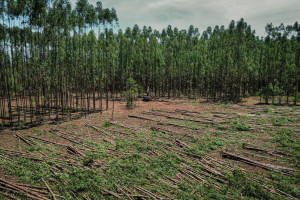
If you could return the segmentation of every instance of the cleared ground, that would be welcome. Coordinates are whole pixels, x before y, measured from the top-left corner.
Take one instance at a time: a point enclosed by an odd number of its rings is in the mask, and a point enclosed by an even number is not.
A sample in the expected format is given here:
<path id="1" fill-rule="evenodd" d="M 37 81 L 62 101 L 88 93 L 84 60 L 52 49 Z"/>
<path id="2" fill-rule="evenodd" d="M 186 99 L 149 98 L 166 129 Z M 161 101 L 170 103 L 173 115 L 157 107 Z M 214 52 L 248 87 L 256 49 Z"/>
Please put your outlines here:
<path id="1" fill-rule="evenodd" d="M 9 199 L 82 199 L 252 199 L 300 199 L 300 193 L 300 107 L 256 105 L 257 99 L 248 99 L 247 103 L 239 104 L 202 103 L 185 100 L 167 100 L 147 102 L 138 101 L 136 108 L 130 110 L 126 109 L 126 102 L 115 102 L 115 109 L 106 111 L 101 114 L 93 114 L 81 119 L 54 125 L 49 124 L 25 130 L 15 131 L 6 130 L 0 133 L 0 198 Z"/>

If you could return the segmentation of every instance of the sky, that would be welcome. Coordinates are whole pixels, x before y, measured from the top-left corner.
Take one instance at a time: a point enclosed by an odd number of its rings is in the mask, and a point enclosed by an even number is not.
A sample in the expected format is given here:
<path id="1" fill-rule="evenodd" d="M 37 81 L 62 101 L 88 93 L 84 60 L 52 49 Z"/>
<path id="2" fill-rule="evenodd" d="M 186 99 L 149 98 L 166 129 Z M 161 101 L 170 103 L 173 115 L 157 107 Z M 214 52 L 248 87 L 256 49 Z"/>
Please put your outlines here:
<path id="1" fill-rule="evenodd" d="M 128 27 L 133 27 L 136 23 L 141 28 L 144 26 L 151 26 L 152 28 L 160 31 L 170 25 L 174 28 L 185 29 L 192 25 L 202 33 L 210 25 L 213 29 L 216 25 L 228 27 L 231 20 L 237 21 L 242 18 L 256 31 L 257 36 L 265 36 L 265 25 L 268 23 L 273 23 L 273 25 L 278 26 L 282 23 L 286 25 L 294 24 L 296 21 L 300 22 L 300 0 L 103 0 L 99 0 L 103 3 L 103 8 L 115 8 L 119 19 L 119 27 L 124 30 Z M 97 0 L 88 0 L 91 4 L 96 5 Z M 76 4 L 76 0 L 70 0 L 73 6 Z"/>

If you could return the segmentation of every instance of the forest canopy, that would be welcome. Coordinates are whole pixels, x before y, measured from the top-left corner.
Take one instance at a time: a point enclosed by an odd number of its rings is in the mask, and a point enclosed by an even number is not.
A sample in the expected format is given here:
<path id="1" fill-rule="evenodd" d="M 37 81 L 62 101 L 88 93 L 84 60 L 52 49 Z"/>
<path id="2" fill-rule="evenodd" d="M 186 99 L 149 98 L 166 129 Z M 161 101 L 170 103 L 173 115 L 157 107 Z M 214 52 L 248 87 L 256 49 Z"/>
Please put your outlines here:
<path id="1" fill-rule="evenodd" d="M 116 31 L 118 27 L 118 18 L 116 9 L 104 8 L 101 2 L 97 2 L 95 7 L 86 0 L 78 0 L 74 9 L 68 0 L 0 0 L 1 19 L 0 30 L 0 56 L 1 60 L 0 77 L 0 117 L 4 124 L 7 119 L 11 121 L 15 115 L 18 121 L 33 120 L 35 115 L 39 121 L 48 115 L 50 119 L 53 114 L 58 118 L 72 112 L 88 113 L 103 110 L 102 100 L 106 99 L 106 110 L 110 98 L 123 97 L 128 89 L 128 80 L 133 79 L 145 91 L 149 87 L 153 97 L 180 98 L 184 96 L 194 99 L 204 97 L 208 100 L 238 102 L 244 97 L 258 95 L 264 98 L 266 103 L 278 96 L 278 103 L 289 102 L 289 98 L 293 97 L 294 105 L 299 100 L 300 80 L 300 25 L 296 22 L 290 25 L 273 26 L 271 22 L 265 26 L 267 37 L 258 37 L 247 22 L 242 18 L 237 22 L 231 21 L 227 27 L 221 26 L 209 27 L 201 33 L 198 29 L 191 25 L 188 30 L 180 30 L 169 25 L 161 31 L 154 30 L 150 27 L 145 26 L 141 28 L 136 25 L 125 30 Z"/>

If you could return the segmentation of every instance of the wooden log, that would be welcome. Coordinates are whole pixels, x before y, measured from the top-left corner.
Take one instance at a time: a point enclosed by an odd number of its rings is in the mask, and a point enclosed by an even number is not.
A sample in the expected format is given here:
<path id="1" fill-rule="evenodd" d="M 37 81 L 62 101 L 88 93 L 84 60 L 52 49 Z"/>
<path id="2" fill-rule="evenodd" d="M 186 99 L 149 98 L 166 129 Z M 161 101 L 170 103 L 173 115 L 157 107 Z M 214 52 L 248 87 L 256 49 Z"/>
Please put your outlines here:
<path id="1" fill-rule="evenodd" d="M 284 167 L 276 165 L 268 164 L 261 163 L 244 157 L 237 155 L 234 154 L 229 152 L 223 151 L 222 150 L 221 154 L 223 157 L 227 157 L 227 158 L 236 160 L 241 161 L 250 165 L 259 167 L 267 170 L 271 170 L 286 174 L 286 175 L 290 175 L 294 173 L 296 171 L 293 169 Z"/>
<path id="2" fill-rule="evenodd" d="M 15 136 L 17 137 L 24 142 L 30 146 L 33 146 L 34 144 L 22 136 L 18 133 L 17 132 Z"/>
<path id="3" fill-rule="evenodd" d="M 256 151 L 267 153 L 267 154 L 280 156 L 285 155 L 289 155 L 288 153 L 280 151 L 278 151 L 270 149 L 259 147 L 251 144 L 243 143 L 242 146 L 245 149 Z"/>

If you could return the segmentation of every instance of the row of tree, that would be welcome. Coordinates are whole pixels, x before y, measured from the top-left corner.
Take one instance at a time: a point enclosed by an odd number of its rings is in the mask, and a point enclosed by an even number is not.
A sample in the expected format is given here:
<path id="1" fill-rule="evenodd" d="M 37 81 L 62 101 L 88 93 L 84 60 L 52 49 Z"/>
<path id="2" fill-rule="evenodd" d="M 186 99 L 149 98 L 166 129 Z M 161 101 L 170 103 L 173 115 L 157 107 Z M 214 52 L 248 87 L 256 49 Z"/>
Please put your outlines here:
<path id="1" fill-rule="evenodd" d="M 1 44 L 0 53 L 1 62 L 0 75 L 0 116 L 3 123 L 15 121 L 42 121 L 45 117 L 57 119 L 66 116 L 70 116 L 74 112 L 80 112 L 86 114 L 108 108 L 109 99 L 122 98 L 130 88 L 133 79 L 144 91 L 148 86 L 152 92 L 152 96 L 159 97 L 165 96 L 179 98 L 186 96 L 190 98 L 204 97 L 208 100 L 239 101 L 243 97 L 260 94 L 268 102 L 269 98 L 278 96 L 280 103 L 285 96 L 285 102 L 289 102 L 289 97 L 293 96 L 296 104 L 298 91 L 300 90 L 300 26 L 297 22 L 293 25 L 274 27 L 270 23 L 266 27 L 267 37 L 259 38 L 247 23 L 242 19 L 237 22 L 232 21 L 227 28 L 216 26 L 213 30 L 210 26 L 201 35 L 196 27 L 190 26 L 188 30 L 179 30 L 170 26 L 160 32 L 144 26 L 142 30 L 136 25 L 123 31 L 114 32 L 118 21 L 115 9 L 103 8 L 101 2 L 97 2 L 95 7 L 86 0 L 78 0 L 73 10 L 68 0 L 0 0 L 1 19 L 0 30 L 0 40 Z M 106 105 L 101 105 L 104 98 Z"/>

